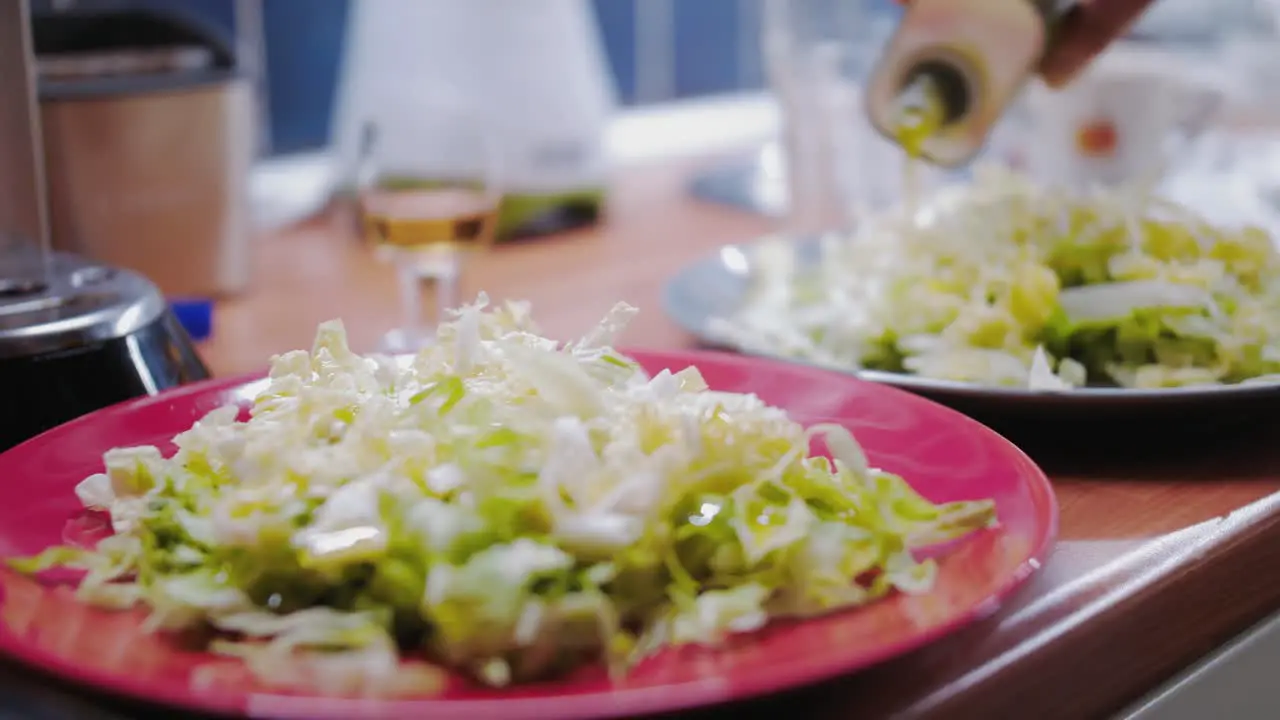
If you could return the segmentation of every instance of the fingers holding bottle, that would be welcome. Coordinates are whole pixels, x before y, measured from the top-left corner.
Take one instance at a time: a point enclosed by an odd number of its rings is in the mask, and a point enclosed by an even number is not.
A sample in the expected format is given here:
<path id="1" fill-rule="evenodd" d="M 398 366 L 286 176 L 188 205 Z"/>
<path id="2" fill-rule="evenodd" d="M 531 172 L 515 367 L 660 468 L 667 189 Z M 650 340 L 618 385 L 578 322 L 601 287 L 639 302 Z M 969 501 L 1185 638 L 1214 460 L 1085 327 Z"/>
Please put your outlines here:
<path id="1" fill-rule="evenodd" d="M 1083 0 L 1069 11 L 1060 24 L 1057 37 L 1041 61 L 1039 72 L 1051 87 L 1061 87 L 1069 82 L 1112 42 L 1128 30 L 1154 0 Z"/>

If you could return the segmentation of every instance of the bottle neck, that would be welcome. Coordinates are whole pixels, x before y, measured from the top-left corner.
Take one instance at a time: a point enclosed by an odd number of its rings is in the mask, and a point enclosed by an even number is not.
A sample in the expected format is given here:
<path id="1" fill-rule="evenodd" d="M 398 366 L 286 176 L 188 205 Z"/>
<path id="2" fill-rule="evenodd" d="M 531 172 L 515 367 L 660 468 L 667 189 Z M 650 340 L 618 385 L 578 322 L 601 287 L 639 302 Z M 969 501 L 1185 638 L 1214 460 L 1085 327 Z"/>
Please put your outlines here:
<path id="1" fill-rule="evenodd" d="M 992 126 L 1038 64 L 1052 37 L 1052 30 L 1065 7 L 1072 5 L 1061 0 L 1025 0 L 1021 2 L 993 2 L 989 0 L 913 0 L 869 83 L 867 107 L 876 129 L 901 144 L 902 103 L 912 101 L 925 77 L 941 113 L 940 126 L 921 142 L 917 152 L 926 159 L 948 167 L 965 163 L 980 150 Z"/>
<path id="2" fill-rule="evenodd" d="M 905 82 L 898 98 L 900 112 L 921 114 L 938 129 L 959 121 L 970 111 L 974 97 L 970 79 L 965 70 L 959 63 L 943 57 L 922 61 L 905 72 Z"/>

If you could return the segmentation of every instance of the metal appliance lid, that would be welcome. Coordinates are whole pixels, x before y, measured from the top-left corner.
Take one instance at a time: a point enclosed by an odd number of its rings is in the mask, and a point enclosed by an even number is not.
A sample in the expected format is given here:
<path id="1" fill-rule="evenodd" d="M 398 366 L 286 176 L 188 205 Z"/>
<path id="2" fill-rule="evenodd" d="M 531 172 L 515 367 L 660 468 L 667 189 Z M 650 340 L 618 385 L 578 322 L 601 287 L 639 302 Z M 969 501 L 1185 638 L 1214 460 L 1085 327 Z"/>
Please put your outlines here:
<path id="1" fill-rule="evenodd" d="M 128 336 L 156 320 L 165 311 L 166 303 L 156 286 L 139 274 L 98 264 L 74 255 L 54 253 L 50 255 L 49 271 L 43 283 L 20 277 L 0 277 L 0 359 L 30 357 L 74 348 Z"/>

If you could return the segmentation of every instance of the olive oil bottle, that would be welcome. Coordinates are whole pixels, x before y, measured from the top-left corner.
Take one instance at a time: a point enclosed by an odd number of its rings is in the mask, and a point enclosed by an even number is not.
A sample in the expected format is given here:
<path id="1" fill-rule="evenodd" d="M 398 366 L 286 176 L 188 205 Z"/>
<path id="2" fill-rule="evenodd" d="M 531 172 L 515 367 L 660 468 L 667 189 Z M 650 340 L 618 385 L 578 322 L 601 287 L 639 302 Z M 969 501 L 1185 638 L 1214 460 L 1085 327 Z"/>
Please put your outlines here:
<path id="1" fill-rule="evenodd" d="M 1076 4 L 1071 0 L 912 0 L 869 81 L 865 106 L 872 125 L 886 137 L 902 146 L 908 155 L 946 168 L 966 164 L 981 150 L 991 130 L 1051 46 L 1055 29 Z"/>

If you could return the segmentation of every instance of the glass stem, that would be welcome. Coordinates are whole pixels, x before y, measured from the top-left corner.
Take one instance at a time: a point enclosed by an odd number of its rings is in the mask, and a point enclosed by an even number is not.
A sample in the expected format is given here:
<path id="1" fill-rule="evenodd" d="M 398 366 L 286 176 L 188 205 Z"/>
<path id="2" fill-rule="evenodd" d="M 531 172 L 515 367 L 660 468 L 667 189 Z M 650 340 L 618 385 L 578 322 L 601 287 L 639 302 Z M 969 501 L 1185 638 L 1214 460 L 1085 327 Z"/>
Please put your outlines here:
<path id="1" fill-rule="evenodd" d="M 459 307 L 459 284 L 460 264 L 456 257 L 446 266 L 440 268 L 434 276 L 436 309 L 435 307 L 437 328 L 451 319 L 450 311 Z"/>
<path id="2" fill-rule="evenodd" d="M 403 317 L 401 330 L 407 343 L 418 345 L 431 340 L 438 325 L 451 319 L 449 311 L 458 306 L 458 283 L 460 275 L 460 258 L 453 252 L 447 254 L 411 257 L 401 257 L 396 264 L 400 290 Z M 427 303 L 434 303 L 435 307 L 431 311 L 426 308 Z"/>
<path id="3" fill-rule="evenodd" d="M 406 336 L 417 338 L 422 337 L 427 331 L 423 324 L 423 313 L 424 295 L 422 288 L 424 277 L 417 267 L 410 263 L 397 263 L 397 274 L 400 288 L 402 312 L 402 329 Z"/>

